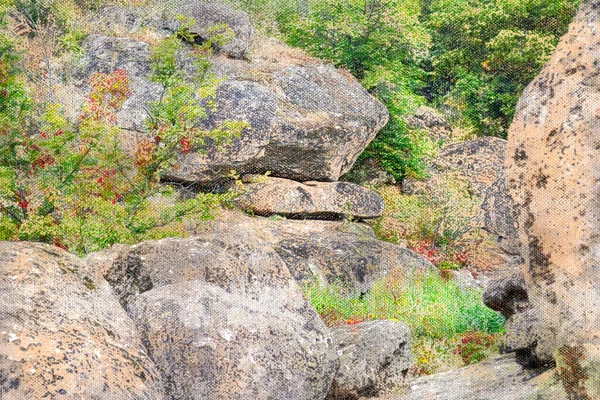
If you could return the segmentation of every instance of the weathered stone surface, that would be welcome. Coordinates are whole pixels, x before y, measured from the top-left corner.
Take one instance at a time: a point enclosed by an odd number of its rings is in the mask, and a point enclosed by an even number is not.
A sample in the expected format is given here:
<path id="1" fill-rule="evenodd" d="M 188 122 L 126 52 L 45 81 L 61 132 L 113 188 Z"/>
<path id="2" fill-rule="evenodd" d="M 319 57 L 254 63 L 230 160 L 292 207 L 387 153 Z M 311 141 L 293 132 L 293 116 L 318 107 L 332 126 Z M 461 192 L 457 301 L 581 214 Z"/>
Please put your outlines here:
<path id="1" fill-rule="evenodd" d="M 385 320 L 363 322 L 355 325 L 344 325 L 331 329 L 337 343 L 340 356 L 340 366 L 333 383 L 328 399 L 339 400 L 351 400 L 363 397 L 371 397 L 398 390 L 408 383 L 408 370 L 414 363 L 411 345 L 411 336 L 409 327 L 401 322 Z"/>
<path id="2" fill-rule="evenodd" d="M 336 369 L 335 344 L 327 338 L 326 330 L 318 318 L 306 319 L 291 307 L 282 306 L 283 296 L 262 296 L 257 301 L 238 293 L 230 293 L 216 286 L 197 281 L 190 281 L 152 289 L 142 294 L 129 304 L 130 313 L 139 326 L 150 353 L 165 376 L 168 399 L 196 399 L 219 400 L 250 399 L 312 400 L 324 398 Z M 302 302 L 301 298 L 293 299 Z"/>
<path id="3" fill-rule="evenodd" d="M 483 197 L 488 189 L 504 176 L 504 163 L 507 141 L 499 138 L 491 137 L 483 137 L 477 139 L 451 144 L 442 148 L 431 164 L 428 172 L 432 176 L 431 180 L 449 171 L 457 171 L 471 183 L 474 193 Z M 428 182 L 408 181 L 403 183 L 403 191 L 405 185 L 413 185 L 407 193 L 411 194 L 428 189 Z"/>
<path id="4" fill-rule="evenodd" d="M 283 262 L 274 250 L 253 233 L 221 231 L 187 239 L 168 239 L 146 242 L 133 246 L 121 246 L 87 257 L 90 265 L 103 273 L 138 326 L 147 348 L 165 378 L 168 399 L 196 398 L 211 399 L 269 398 L 274 399 L 317 399 L 325 397 L 339 364 L 333 339 L 317 313 L 307 301 Z"/>
<path id="5" fill-rule="evenodd" d="M 153 241 L 148 241 L 132 246 L 119 246 L 88 256 L 87 261 L 90 268 L 101 272 L 122 302 L 127 303 L 129 298 L 155 288 L 187 281 L 202 281 L 214 284 L 227 290 L 245 294 L 250 297 L 256 297 L 273 288 L 288 287 L 294 279 L 271 246 L 250 233 L 251 232 L 217 232 L 189 238 L 171 238 Z"/>
<path id="6" fill-rule="evenodd" d="M 361 219 L 377 218 L 383 214 L 384 206 L 383 200 L 377 193 L 355 184 L 344 182 L 298 182 L 280 178 L 268 178 L 261 176 L 245 176 L 244 194 L 235 199 L 235 204 L 244 210 L 261 216 L 280 215 L 296 218 L 338 219 L 345 216 Z"/>
<path id="7" fill-rule="evenodd" d="M 421 106 L 405 118 L 405 121 L 414 129 L 419 129 L 426 133 L 428 137 L 435 141 L 445 141 L 451 138 L 452 134 L 452 128 L 446 119 L 436 110 L 430 107 L 425 106 Z"/>
<path id="8" fill-rule="evenodd" d="M 506 264 L 513 265 L 522 263 L 516 222 L 512 213 L 512 203 L 506 185 L 504 173 L 504 163 L 507 141 L 493 137 L 485 137 L 445 146 L 431 163 L 429 170 L 431 176 L 428 181 L 423 182 L 407 180 L 402 183 L 402 191 L 406 193 L 428 195 L 449 182 L 458 181 L 466 183 L 466 190 L 481 203 L 470 212 L 470 226 L 479 233 L 476 236 L 486 239 L 471 254 L 480 269 L 492 270 L 504 268 Z"/>
<path id="9" fill-rule="evenodd" d="M 538 369 L 534 370 L 525 370 L 515 362 L 515 355 L 507 355 L 457 370 L 416 379 L 411 384 L 411 390 L 403 395 L 386 397 L 387 400 L 521 400 L 541 399 L 564 400 L 570 399 L 562 388 L 555 370 Z"/>
<path id="10" fill-rule="evenodd" d="M 210 30 L 219 24 L 226 24 L 228 27 L 232 36 L 230 40 L 221 46 L 217 46 L 216 50 L 234 58 L 246 58 L 251 42 L 253 30 L 249 16 L 244 12 L 234 9 L 229 5 L 217 2 L 207 2 L 195 0 L 186 0 L 184 4 L 172 11 L 172 15 L 183 15 L 191 19 L 196 22 L 190 27 L 189 32 L 194 35 L 197 35 L 197 41 L 203 42 L 211 39 L 216 35 Z M 179 24 L 175 21 L 166 21 L 170 22 L 164 25 L 173 32 L 176 32 Z M 217 31 L 222 34 L 223 30 Z"/>
<path id="11" fill-rule="evenodd" d="M 245 232 L 271 244 L 280 256 L 293 276 L 303 285 L 317 282 L 321 285 L 339 283 L 345 286 L 349 292 L 363 293 L 369 290 L 374 282 L 386 276 L 393 271 L 402 271 L 407 274 L 417 271 L 426 271 L 433 267 L 431 263 L 419 255 L 410 250 L 400 246 L 378 240 L 369 226 L 362 224 L 346 222 L 283 220 L 274 220 L 262 218 L 246 218 L 236 215 L 234 221 L 223 223 L 212 223 L 209 229 L 217 234 L 221 232 L 234 232 L 238 234 Z"/>
<path id="12" fill-rule="evenodd" d="M 159 400 L 164 398 L 158 370 L 146 352 L 132 322 L 120 305 L 107 283 L 94 275 L 86 273 L 80 260 L 54 247 L 39 244 L 0 242 L 0 397 L 4 400 L 24 400 L 50 398 L 110 400 L 131 399 Z"/>
<path id="13" fill-rule="evenodd" d="M 334 181 L 351 168 L 357 158 L 388 120 L 388 110 L 364 89 L 356 79 L 316 60 L 294 52 L 285 46 L 270 40 L 266 40 L 249 61 L 234 60 L 217 56 L 212 59 L 214 73 L 224 81 L 217 90 L 214 102 L 217 110 L 211 110 L 205 128 L 217 127 L 223 121 L 244 121 L 250 124 L 227 145 L 208 147 L 205 152 L 193 151 L 186 155 L 181 154 L 179 168 L 165 175 L 169 179 L 206 183 L 217 181 L 235 170 L 239 173 L 265 173 L 269 171 L 275 176 L 302 181 L 313 180 Z M 78 111 L 88 89 L 86 81 L 92 72 L 109 72 L 120 67 L 127 70 L 132 81 L 133 94 L 118 114 L 119 125 L 124 129 L 124 142 L 134 144 L 144 138 L 145 120 L 149 104 L 160 97 L 160 88 L 149 80 L 149 47 L 147 43 L 128 38 L 117 38 L 99 35 L 90 35 L 83 44 L 85 54 L 75 75 L 79 81 L 63 90 L 59 101 Z M 185 52 L 179 55 L 181 66 L 189 77 L 193 77 L 196 68 Z"/>
<path id="14" fill-rule="evenodd" d="M 229 37 L 229 41 L 220 46 L 215 43 L 213 47 L 217 54 L 223 54 L 229 57 L 242 59 L 246 57 L 252 41 L 253 29 L 249 16 L 244 12 L 234 8 L 225 2 L 217 1 L 187 0 L 166 0 L 157 2 L 150 7 L 132 6 L 109 6 L 101 9 L 89 18 L 88 24 L 94 33 L 119 35 L 124 33 L 133 34 L 144 32 L 150 39 L 159 39 L 167 35 L 177 32 L 181 24 L 176 18 L 181 15 L 195 22 L 188 31 L 194 36 L 198 44 L 211 39 L 218 33 Z M 228 31 L 220 26 L 227 26 Z"/>
<path id="15" fill-rule="evenodd" d="M 599 376 L 600 356 L 600 277 L 597 270 L 600 260 L 598 175 L 599 159 L 598 155 L 599 141 L 598 132 L 600 95 L 598 38 L 600 1 L 583 0 L 577 15 L 568 32 L 561 40 L 555 53 L 541 73 L 525 90 L 517 107 L 514 121 L 509 131 L 509 143 L 507 151 L 507 181 L 518 216 L 525 263 L 523 270 L 533 315 L 540 319 L 535 324 L 539 336 L 535 352 L 542 360 L 550 360 L 565 350 L 573 355 L 564 380 L 572 398 L 596 398 L 600 396 Z"/>
<path id="16" fill-rule="evenodd" d="M 376 160 L 370 159 L 364 159 L 356 163 L 348 173 L 341 177 L 342 180 L 358 184 L 367 187 L 378 187 L 384 185 L 392 185 L 396 184 L 396 179 L 382 167 L 378 164 Z"/>
<path id="17" fill-rule="evenodd" d="M 518 272 L 510 273 L 505 276 L 495 279 L 489 284 L 483 294 L 483 300 L 486 306 L 494 310 L 502 313 L 504 317 L 508 319 L 515 314 L 526 310 L 529 306 L 526 284 L 523 275 Z"/>

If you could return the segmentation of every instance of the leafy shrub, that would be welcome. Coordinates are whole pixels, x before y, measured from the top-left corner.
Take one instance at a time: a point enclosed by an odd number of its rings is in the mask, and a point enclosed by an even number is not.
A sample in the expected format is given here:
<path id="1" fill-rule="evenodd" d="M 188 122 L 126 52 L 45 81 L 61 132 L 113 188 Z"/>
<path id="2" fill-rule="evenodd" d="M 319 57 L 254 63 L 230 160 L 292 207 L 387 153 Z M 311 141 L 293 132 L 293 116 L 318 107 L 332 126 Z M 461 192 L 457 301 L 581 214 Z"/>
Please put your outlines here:
<path id="1" fill-rule="evenodd" d="M 39 27 L 47 24 L 51 14 L 51 10 L 54 4 L 55 0 L 13 0 L 15 8 L 23 17 L 29 26 L 32 32 L 33 32 Z"/>
<path id="2" fill-rule="evenodd" d="M 482 361 L 486 358 L 486 352 L 497 344 L 497 338 L 492 335 L 480 332 L 469 332 L 461 338 L 453 353 L 461 356 L 464 365 L 468 365 Z"/>
<path id="3" fill-rule="evenodd" d="M 161 101 L 153 105 L 146 139 L 137 144 L 137 150 L 131 153 L 122 149 L 122 133 L 117 124 L 116 114 L 131 94 L 130 80 L 125 70 L 94 74 L 90 80 L 91 89 L 77 124 L 72 125 L 65 119 L 63 110 L 57 105 L 47 105 L 41 119 L 28 112 L 30 102 L 18 73 L 18 58 L 8 37 L 0 36 L 0 93 L 7 101 L 0 102 L 0 123 L 2 127 L 0 138 L 0 240 L 28 240 L 52 243 L 80 254 L 98 250 L 118 242 L 133 243 L 144 239 L 185 234 L 182 224 L 185 217 L 199 220 L 211 218 L 213 210 L 230 195 L 199 194 L 196 198 L 181 201 L 172 187 L 159 184 L 164 171 L 177 167 L 177 157 L 194 149 L 201 151 L 206 139 L 224 140 L 246 125 L 240 122 L 229 122 L 216 130 L 200 129 L 200 124 L 206 116 L 206 108 L 197 101 L 202 98 L 209 103 L 214 83 L 207 68 L 202 71 L 202 80 L 192 83 L 186 82 L 175 61 L 177 39 L 168 38 L 153 51 L 154 79 L 162 84 L 164 92 Z M 206 57 L 205 49 L 196 49 L 199 66 Z"/>
<path id="4" fill-rule="evenodd" d="M 396 243 L 406 241 L 409 247 L 426 258 L 437 266 L 442 262 L 449 262 L 462 266 L 469 265 L 469 254 L 468 247 L 463 246 L 465 239 L 476 224 L 478 216 L 478 208 L 481 203 L 481 199 L 470 192 L 468 182 L 452 174 L 448 174 L 444 176 L 432 178 L 428 184 L 426 193 L 411 195 L 404 195 L 399 188 L 392 186 L 386 186 L 377 188 L 385 203 L 384 216 L 372 224 L 373 228 L 380 239 Z"/>

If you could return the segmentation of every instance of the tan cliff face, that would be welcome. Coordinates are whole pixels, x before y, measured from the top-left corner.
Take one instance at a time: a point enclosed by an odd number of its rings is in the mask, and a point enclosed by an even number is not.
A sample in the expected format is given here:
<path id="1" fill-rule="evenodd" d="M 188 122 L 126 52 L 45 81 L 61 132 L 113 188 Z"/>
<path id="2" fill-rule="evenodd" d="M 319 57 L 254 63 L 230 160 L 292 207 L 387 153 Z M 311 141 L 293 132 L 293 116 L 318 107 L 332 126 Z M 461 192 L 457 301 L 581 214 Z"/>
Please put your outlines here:
<path id="1" fill-rule="evenodd" d="M 537 341 L 536 354 L 543 359 L 557 358 L 564 349 L 583 349 L 586 364 L 595 360 L 600 362 L 600 170 L 600 0 L 583 0 L 578 13 L 568 32 L 561 40 L 555 53 L 541 73 L 523 93 L 510 131 L 506 162 L 508 187 L 515 203 L 515 212 L 519 222 L 523 254 L 525 258 L 524 272 L 532 311 L 540 320 L 534 328 Z M 583 383 L 574 383 L 573 394 L 585 389 Z M 579 393 L 577 398 L 592 398 L 588 387 L 588 393 Z"/>

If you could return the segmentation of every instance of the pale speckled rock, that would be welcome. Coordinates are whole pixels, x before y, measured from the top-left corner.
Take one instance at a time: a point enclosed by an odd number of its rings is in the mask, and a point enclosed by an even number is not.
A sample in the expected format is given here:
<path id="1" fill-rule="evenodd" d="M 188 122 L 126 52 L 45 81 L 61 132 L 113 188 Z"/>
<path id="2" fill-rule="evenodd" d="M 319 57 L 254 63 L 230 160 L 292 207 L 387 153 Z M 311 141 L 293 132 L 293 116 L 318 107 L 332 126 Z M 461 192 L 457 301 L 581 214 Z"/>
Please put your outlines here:
<path id="1" fill-rule="evenodd" d="M 425 272 L 434 267 L 430 262 L 414 252 L 404 247 L 386 242 L 377 239 L 371 227 L 364 224 L 348 222 L 308 220 L 278 220 L 262 218 L 253 218 L 236 215 L 235 220 L 227 223 L 219 222 L 212 223 L 209 229 L 217 234 L 220 232 L 245 233 L 271 244 L 282 259 L 291 273 L 302 285 L 316 283 L 323 285 L 338 283 L 347 289 L 349 293 L 365 293 L 371 288 L 374 282 L 387 276 L 390 272 L 408 274 L 418 271 Z"/>
<path id="2" fill-rule="evenodd" d="M 262 48 L 253 60 L 245 61 L 216 57 L 212 58 L 214 73 L 224 81 L 217 89 L 214 101 L 217 110 L 211 110 L 205 128 L 215 127 L 224 121 L 245 121 L 250 125 L 228 144 L 221 146 L 208 146 L 205 152 L 193 151 L 186 155 L 181 154 L 178 168 L 165 175 L 167 179 L 208 184 L 221 180 L 234 169 L 239 173 L 254 173 L 263 174 L 269 171 L 275 176 L 302 181 L 311 180 L 334 181 L 349 170 L 364 149 L 387 122 L 389 114 L 386 108 L 365 90 L 355 78 L 317 60 L 295 54 L 286 46 L 267 40 L 268 47 Z M 77 78 L 58 100 L 77 111 L 88 89 L 87 80 L 93 72 L 109 72 L 120 67 L 127 70 L 132 81 L 133 93 L 117 116 L 119 124 L 124 130 L 124 143 L 133 145 L 144 138 L 145 120 L 149 104 L 159 98 L 160 88 L 149 80 L 149 44 L 129 38 L 117 38 L 100 35 L 90 35 L 83 43 L 85 54 L 73 74 Z M 193 77 L 196 68 L 183 51 L 179 58 L 187 76 Z"/>
<path id="3" fill-rule="evenodd" d="M 364 322 L 352 325 L 343 325 L 332 329 L 332 333 L 336 340 L 340 357 L 340 367 L 335 377 L 328 399 L 333 400 L 354 400 L 360 397 L 371 397 L 395 391 L 408 384 L 408 371 L 414 364 L 410 328 L 403 322 L 386 320 Z"/>
<path id="4" fill-rule="evenodd" d="M 168 399 L 196 398 L 215 399 L 263 398 L 280 399 L 319 399 L 326 395 L 338 365 L 333 338 L 316 312 L 305 299 L 295 280 L 275 251 L 252 232 L 235 232 L 221 231 L 184 239 L 176 238 L 145 242 L 132 246 L 120 246 L 88 256 L 89 267 L 102 272 L 140 329 L 146 345 L 165 378 Z"/>
<path id="5" fill-rule="evenodd" d="M 600 0 L 584 0 L 566 35 L 561 39 L 556 51 L 538 77 L 526 88 L 518 104 L 513 123 L 510 128 L 506 162 L 507 168 L 507 182 L 518 216 L 522 249 L 525 259 L 523 270 L 532 312 L 538 319 L 534 324 L 538 338 L 535 352 L 542 360 L 551 360 L 563 350 L 572 350 L 572 354 L 580 354 L 566 370 L 575 375 L 564 379 L 573 398 L 599 398 L 600 388 L 597 384 L 600 374 L 600 275 L 597 270 L 600 263 L 599 209 L 598 182 L 600 139 L 598 135 L 600 94 L 600 83 L 598 79 L 600 60 L 599 43 L 600 17 L 598 12 Z"/>
<path id="6" fill-rule="evenodd" d="M 138 296 L 129 305 L 130 315 L 137 321 L 150 353 L 165 376 L 168 399 L 236 400 L 241 399 L 305 400 L 324 399 L 337 366 L 334 342 L 328 337 L 326 328 L 318 318 L 307 319 L 292 307 L 285 307 L 284 293 L 251 299 L 242 294 L 228 292 L 216 286 L 197 281 L 190 281 L 152 289 Z M 300 293 L 294 300 L 300 305 L 303 301 Z"/>
<path id="7" fill-rule="evenodd" d="M 4 400 L 27 400 L 47 398 L 105 400 L 163 400 L 161 379 L 156 367 L 147 354 L 133 323 L 122 308 L 106 282 L 96 276 L 86 273 L 80 259 L 57 248 L 42 244 L 0 242 L 0 397 Z"/>
<path id="8" fill-rule="evenodd" d="M 261 176 L 247 176 L 243 178 L 246 183 L 243 194 L 234 200 L 235 204 L 242 209 L 260 216 L 281 215 L 294 218 L 339 219 L 346 216 L 361 219 L 368 219 L 380 217 L 384 210 L 384 203 L 380 196 L 375 192 L 355 184 L 344 182 L 298 182 L 280 178 L 268 178 Z"/>
<path id="9" fill-rule="evenodd" d="M 565 400 L 569 399 L 562 387 L 555 370 L 536 369 L 531 370 L 524 369 L 516 363 L 514 355 L 507 355 L 452 371 L 419 378 L 411 382 L 411 388 L 406 394 L 395 396 L 385 397 L 386 400 L 543 400 Z"/>

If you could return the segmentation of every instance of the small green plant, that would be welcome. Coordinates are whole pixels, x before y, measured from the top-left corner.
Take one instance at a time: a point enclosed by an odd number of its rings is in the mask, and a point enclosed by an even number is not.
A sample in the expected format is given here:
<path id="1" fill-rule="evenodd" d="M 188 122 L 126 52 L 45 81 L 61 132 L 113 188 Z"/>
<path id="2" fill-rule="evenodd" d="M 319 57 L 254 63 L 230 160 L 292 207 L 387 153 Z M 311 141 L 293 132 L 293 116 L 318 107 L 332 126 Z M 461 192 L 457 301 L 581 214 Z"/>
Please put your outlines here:
<path id="1" fill-rule="evenodd" d="M 496 336 L 481 332 L 467 332 L 460 340 L 453 353 L 460 356 L 465 366 L 482 361 L 487 357 L 487 353 L 497 345 L 497 338 Z"/>
<path id="2" fill-rule="evenodd" d="M 438 268 L 443 271 L 458 270 L 461 268 L 461 265 L 452 261 L 444 260 L 438 264 Z"/>
<path id="3" fill-rule="evenodd" d="M 404 241 L 408 242 L 408 247 L 420 254 L 434 264 L 446 269 L 451 263 L 462 267 L 470 264 L 470 242 L 464 240 L 476 224 L 481 199 L 473 194 L 467 181 L 451 174 L 447 174 L 430 180 L 426 193 L 413 195 L 402 194 L 398 188 L 393 186 L 386 186 L 377 188 L 385 203 L 385 209 L 384 216 L 373 224 L 376 234 L 383 240 L 397 243 Z M 446 263 L 445 267 L 441 266 L 442 262 Z"/>

